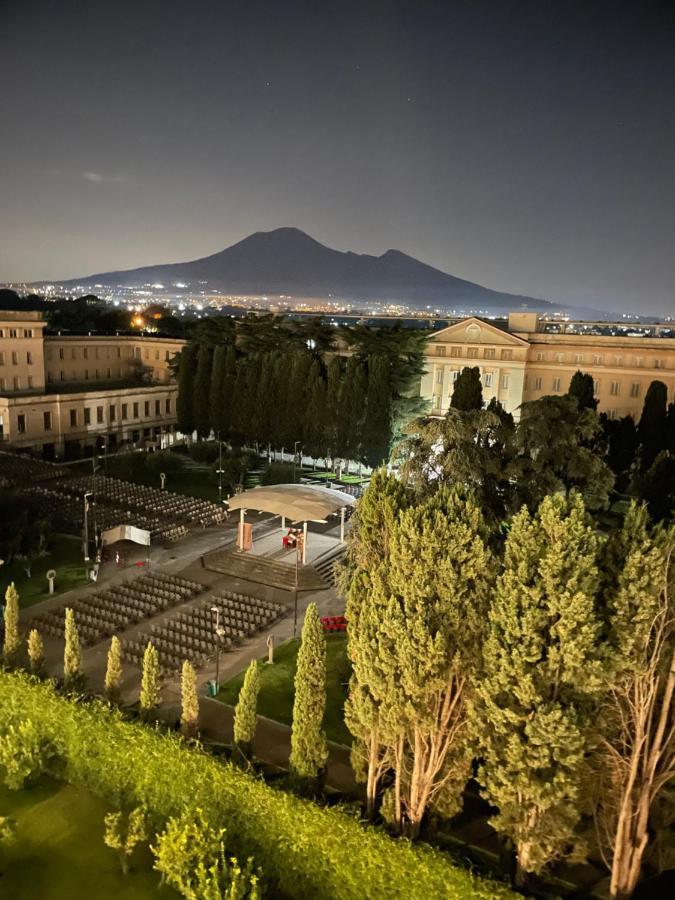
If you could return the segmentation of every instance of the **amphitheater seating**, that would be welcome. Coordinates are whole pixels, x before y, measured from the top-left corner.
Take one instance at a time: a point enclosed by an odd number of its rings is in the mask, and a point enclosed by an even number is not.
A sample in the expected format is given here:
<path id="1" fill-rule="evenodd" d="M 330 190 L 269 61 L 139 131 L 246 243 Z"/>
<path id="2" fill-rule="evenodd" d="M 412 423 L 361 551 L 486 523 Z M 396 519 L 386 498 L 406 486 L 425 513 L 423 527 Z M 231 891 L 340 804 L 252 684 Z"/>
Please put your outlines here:
<path id="1" fill-rule="evenodd" d="M 171 575 L 151 573 L 80 599 L 68 605 L 74 610 L 80 639 L 83 646 L 90 646 L 141 621 L 154 616 L 202 592 L 204 585 Z M 64 606 L 42 614 L 33 620 L 33 624 L 44 634 L 59 638 L 64 637 Z"/>
<path id="2" fill-rule="evenodd" d="M 157 649 L 161 666 L 166 673 L 177 671 L 186 659 L 197 667 L 203 666 L 216 653 L 218 642 L 221 651 L 229 650 L 245 639 L 268 627 L 287 612 L 284 606 L 247 595 L 228 591 L 216 596 L 194 608 L 183 611 L 163 622 L 151 625 L 149 630 L 124 643 L 124 657 L 140 666 L 147 643 L 152 642 Z M 216 634 L 216 616 L 212 609 L 213 605 L 219 609 L 219 625 L 223 631 L 219 639 Z"/>
<path id="3" fill-rule="evenodd" d="M 5 479 L 9 484 L 14 486 L 61 478 L 67 475 L 67 469 L 56 464 L 36 459 L 29 456 L 4 452 L 0 452 L 0 478 Z"/>

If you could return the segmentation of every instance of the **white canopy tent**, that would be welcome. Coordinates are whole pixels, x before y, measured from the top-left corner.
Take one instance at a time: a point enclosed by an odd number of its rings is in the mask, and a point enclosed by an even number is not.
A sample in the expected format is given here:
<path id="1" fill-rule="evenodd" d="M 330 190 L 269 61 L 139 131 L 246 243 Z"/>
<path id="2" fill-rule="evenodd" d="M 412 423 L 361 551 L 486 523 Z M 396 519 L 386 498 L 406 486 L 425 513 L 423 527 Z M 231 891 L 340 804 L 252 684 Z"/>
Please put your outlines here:
<path id="1" fill-rule="evenodd" d="M 321 486 L 302 484 L 280 484 L 253 488 L 232 497 L 228 502 L 229 510 L 240 509 L 240 548 L 246 509 L 252 509 L 280 516 L 284 528 L 286 518 L 296 523 L 302 522 L 304 531 L 303 550 L 303 564 L 306 560 L 306 548 L 307 522 L 325 522 L 328 516 L 339 511 L 341 516 L 341 541 L 344 541 L 344 513 L 346 508 L 354 506 L 355 500 L 352 496 L 341 491 Z"/>

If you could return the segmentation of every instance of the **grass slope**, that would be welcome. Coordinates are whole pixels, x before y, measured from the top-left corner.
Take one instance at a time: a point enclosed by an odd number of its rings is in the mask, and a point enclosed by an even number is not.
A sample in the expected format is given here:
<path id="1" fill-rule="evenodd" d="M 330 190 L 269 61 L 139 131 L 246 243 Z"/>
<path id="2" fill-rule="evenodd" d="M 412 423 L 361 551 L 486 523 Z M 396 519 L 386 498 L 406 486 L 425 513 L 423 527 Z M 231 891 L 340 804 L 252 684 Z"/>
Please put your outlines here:
<path id="1" fill-rule="evenodd" d="M 291 726 L 294 694 L 294 678 L 300 640 L 290 640 L 274 649 L 274 665 L 269 665 L 263 660 L 260 665 L 260 689 L 257 710 L 259 714 L 287 725 Z M 324 725 L 328 739 L 343 744 L 351 744 L 351 737 L 344 723 L 343 712 L 346 690 L 344 686 L 349 679 L 350 667 L 346 652 L 346 636 L 337 634 L 326 635 L 326 657 L 327 669 L 326 690 L 327 698 Z M 231 705 L 236 704 L 244 676 L 243 672 L 223 685 L 218 698 Z"/>
<path id="2" fill-rule="evenodd" d="M 178 896 L 172 889 L 159 887 L 159 877 L 152 869 L 151 856 L 147 848 L 137 848 L 132 859 L 132 871 L 127 877 L 122 874 L 116 854 L 103 844 L 103 818 L 108 808 L 103 802 L 82 789 L 43 780 L 32 787 L 15 793 L 0 786 L 0 814 L 13 818 L 17 823 L 17 841 L 0 851 L 0 897 L 15 900 L 114 900 L 142 900 L 149 897 L 170 898 Z"/>
<path id="3" fill-rule="evenodd" d="M 20 607 L 27 607 L 49 597 L 48 584 L 45 573 L 50 569 L 55 569 L 57 573 L 55 581 L 55 593 L 60 593 L 85 584 L 85 566 L 83 560 L 81 539 L 70 535 L 56 534 L 50 537 L 48 548 L 50 554 L 35 561 L 32 567 L 32 576 L 29 580 L 22 565 L 18 561 L 0 568 L 0 589 L 3 598 L 7 587 L 13 580 L 20 595 Z"/>

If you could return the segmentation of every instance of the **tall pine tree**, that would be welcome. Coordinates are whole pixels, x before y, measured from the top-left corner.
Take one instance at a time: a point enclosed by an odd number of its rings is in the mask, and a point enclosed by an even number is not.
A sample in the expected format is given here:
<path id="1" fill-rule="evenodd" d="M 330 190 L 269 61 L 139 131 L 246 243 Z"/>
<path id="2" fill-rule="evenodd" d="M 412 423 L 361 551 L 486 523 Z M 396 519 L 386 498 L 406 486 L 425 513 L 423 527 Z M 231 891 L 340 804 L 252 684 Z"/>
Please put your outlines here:
<path id="1" fill-rule="evenodd" d="M 464 367 L 460 372 L 455 382 L 451 399 L 451 407 L 462 411 L 478 410 L 483 408 L 482 384 L 480 376 L 480 369 L 477 367 Z"/>
<path id="2" fill-rule="evenodd" d="M 215 347 L 213 355 L 209 401 L 209 423 L 215 434 L 225 441 L 227 437 L 227 422 L 224 392 L 225 388 L 227 347 L 221 344 Z"/>
<path id="3" fill-rule="evenodd" d="M 651 381 L 645 396 L 642 413 L 638 425 L 638 434 L 642 448 L 640 464 L 642 471 L 648 470 L 660 452 L 666 448 L 667 440 L 666 432 L 667 414 L 667 386 L 661 381 Z"/>
<path id="4" fill-rule="evenodd" d="M 177 421 L 177 429 L 185 435 L 191 435 L 195 429 L 194 402 L 194 384 L 197 347 L 193 344 L 188 344 L 181 351 L 179 361 L 178 372 Z"/>
<path id="5" fill-rule="evenodd" d="M 575 398 L 579 409 L 587 409 L 596 410 L 598 403 L 594 396 L 594 383 L 592 375 L 577 370 L 571 378 L 569 387 L 567 392 L 567 396 Z"/>
<path id="6" fill-rule="evenodd" d="M 193 397 L 194 423 L 198 436 L 203 438 L 209 435 L 211 425 L 210 416 L 210 405 L 212 358 L 212 350 L 204 344 L 199 346 L 197 358 L 197 366 L 194 380 Z"/>
<path id="7" fill-rule="evenodd" d="M 588 775 L 588 752 L 599 698 L 603 688 L 602 648 L 595 606 L 599 583 L 598 542 L 593 525 L 588 521 L 580 494 L 572 493 L 568 499 L 556 495 L 545 498 L 534 516 L 524 508 L 514 519 L 506 542 L 503 573 L 499 576 L 488 618 L 488 633 L 483 652 L 483 671 L 476 684 L 478 696 L 476 734 L 481 738 L 483 763 L 481 774 L 487 800 L 499 810 L 493 821 L 495 828 L 516 845 L 516 882 L 522 886 L 528 873 L 537 873 L 549 862 L 563 857 L 573 845 L 584 802 L 583 786 Z"/>
<path id="8" fill-rule="evenodd" d="M 326 700 L 326 650 L 325 639 L 315 603 L 309 603 L 305 614 L 294 682 L 294 699 L 291 742 L 290 767 L 294 774 L 302 780 L 315 781 L 327 763 L 328 752 L 323 723 Z"/>
<path id="9" fill-rule="evenodd" d="M 368 356 L 368 377 L 365 420 L 363 426 L 363 444 L 365 460 L 372 467 L 376 467 L 388 461 L 392 435 L 392 389 L 390 373 L 390 364 L 388 358 L 382 354 Z"/>

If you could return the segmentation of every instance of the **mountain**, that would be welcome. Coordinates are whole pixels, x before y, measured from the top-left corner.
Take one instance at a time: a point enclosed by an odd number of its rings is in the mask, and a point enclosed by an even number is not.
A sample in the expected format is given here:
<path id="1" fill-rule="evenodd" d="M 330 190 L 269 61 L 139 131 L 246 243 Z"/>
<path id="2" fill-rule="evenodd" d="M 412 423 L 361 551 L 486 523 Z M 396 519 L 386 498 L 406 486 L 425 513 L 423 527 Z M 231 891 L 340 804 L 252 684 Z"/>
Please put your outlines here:
<path id="1" fill-rule="evenodd" d="M 217 290 L 230 295 L 267 296 L 290 295 L 297 298 L 326 298 L 356 302 L 392 302 L 420 308 L 430 306 L 445 309 L 486 309 L 505 310 L 522 308 L 551 311 L 559 306 L 543 300 L 496 291 L 446 273 L 423 263 L 397 250 L 388 250 L 380 256 L 343 252 L 326 247 L 298 229 L 286 227 L 267 232 L 257 232 L 221 252 L 188 262 L 148 266 L 135 269 L 101 273 L 60 283 L 82 289 L 98 285 L 131 287 L 151 283 L 160 283 L 167 287 L 177 282 L 185 284 L 188 290 Z"/>

